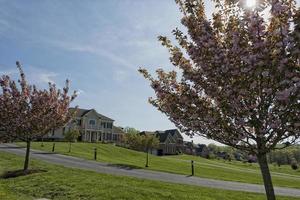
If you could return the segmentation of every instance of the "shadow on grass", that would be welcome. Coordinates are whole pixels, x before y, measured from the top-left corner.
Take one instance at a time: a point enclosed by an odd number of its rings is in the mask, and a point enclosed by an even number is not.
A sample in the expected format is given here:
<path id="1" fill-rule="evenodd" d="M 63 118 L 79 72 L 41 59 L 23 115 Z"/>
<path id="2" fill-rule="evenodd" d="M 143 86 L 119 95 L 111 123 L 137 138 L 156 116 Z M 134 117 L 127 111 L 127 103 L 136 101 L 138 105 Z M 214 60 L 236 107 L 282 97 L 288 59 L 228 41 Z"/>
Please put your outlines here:
<path id="1" fill-rule="evenodd" d="M 24 148 L 26 147 L 18 146 L 1 146 L 0 149 L 17 149 Z"/>
<path id="2" fill-rule="evenodd" d="M 130 170 L 135 169 L 142 169 L 142 167 L 134 166 L 136 165 L 122 164 L 108 164 L 108 166 L 114 167 L 122 169 Z"/>
<path id="3" fill-rule="evenodd" d="M 45 154 L 47 155 L 50 154 L 59 154 L 55 152 L 32 152 L 35 154 L 43 154 L 41 155 Z"/>
<path id="4" fill-rule="evenodd" d="M 36 173 L 48 172 L 46 170 L 38 169 L 30 169 L 28 170 L 20 170 L 10 171 L 4 172 L 4 173 L 0 175 L 0 179 L 4 179 L 15 178 L 20 176 L 24 176 Z"/>

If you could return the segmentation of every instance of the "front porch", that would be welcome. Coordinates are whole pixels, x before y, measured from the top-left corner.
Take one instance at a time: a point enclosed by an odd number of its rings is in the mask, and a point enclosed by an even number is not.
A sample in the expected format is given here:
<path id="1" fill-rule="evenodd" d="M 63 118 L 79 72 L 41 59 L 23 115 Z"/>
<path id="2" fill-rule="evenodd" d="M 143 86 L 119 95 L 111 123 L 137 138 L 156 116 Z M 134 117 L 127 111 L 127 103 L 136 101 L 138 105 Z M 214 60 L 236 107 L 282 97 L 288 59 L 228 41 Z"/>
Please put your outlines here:
<path id="1" fill-rule="evenodd" d="M 85 130 L 82 134 L 82 141 L 87 142 L 92 142 L 103 141 L 101 140 L 102 138 L 102 132 L 100 131 L 93 131 Z"/>
<path id="2" fill-rule="evenodd" d="M 87 142 L 107 141 L 110 142 L 117 142 L 121 140 L 122 139 L 120 135 L 119 134 L 105 133 L 98 131 L 86 130 L 81 133 L 82 135 L 82 141 Z"/>

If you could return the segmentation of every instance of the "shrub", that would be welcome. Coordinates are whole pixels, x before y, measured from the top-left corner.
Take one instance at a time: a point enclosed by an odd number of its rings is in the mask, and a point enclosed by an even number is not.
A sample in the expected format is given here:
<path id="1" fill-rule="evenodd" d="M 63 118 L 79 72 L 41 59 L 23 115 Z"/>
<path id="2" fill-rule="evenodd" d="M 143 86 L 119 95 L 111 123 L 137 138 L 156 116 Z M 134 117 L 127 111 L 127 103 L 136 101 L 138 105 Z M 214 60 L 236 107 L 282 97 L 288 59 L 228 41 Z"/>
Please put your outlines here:
<path id="1" fill-rule="evenodd" d="M 298 165 L 296 161 L 292 161 L 291 163 L 291 167 L 293 170 L 297 170 L 298 169 Z"/>

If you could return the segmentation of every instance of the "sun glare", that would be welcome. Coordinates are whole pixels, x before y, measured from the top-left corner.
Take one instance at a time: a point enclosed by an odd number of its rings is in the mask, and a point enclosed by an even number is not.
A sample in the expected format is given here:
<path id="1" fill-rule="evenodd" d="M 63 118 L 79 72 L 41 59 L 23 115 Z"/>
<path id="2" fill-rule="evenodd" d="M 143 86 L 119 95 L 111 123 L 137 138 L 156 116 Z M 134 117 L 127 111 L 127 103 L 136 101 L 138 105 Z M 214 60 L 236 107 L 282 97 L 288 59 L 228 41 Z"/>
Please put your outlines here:
<path id="1" fill-rule="evenodd" d="M 246 0 L 246 3 L 247 7 L 254 7 L 256 4 L 256 0 Z"/>

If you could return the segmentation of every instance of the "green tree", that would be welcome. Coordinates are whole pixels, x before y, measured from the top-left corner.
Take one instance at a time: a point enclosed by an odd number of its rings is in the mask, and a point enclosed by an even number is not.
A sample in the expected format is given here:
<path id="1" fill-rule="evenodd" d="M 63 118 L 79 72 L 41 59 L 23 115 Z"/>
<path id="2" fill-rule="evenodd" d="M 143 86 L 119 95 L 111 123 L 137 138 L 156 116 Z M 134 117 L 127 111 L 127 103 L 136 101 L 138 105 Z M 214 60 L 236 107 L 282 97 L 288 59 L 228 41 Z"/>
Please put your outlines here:
<path id="1" fill-rule="evenodd" d="M 153 148 L 157 148 L 159 145 L 159 140 L 156 136 L 155 134 L 145 134 L 147 135 L 142 135 L 141 138 L 142 145 L 144 148 L 147 154 L 146 155 L 146 162 L 145 167 L 148 167 L 149 165 L 149 149 L 152 153 Z"/>
<path id="2" fill-rule="evenodd" d="M 149 165 L 149 153 L 150 149 L 152 152 L 152 149 L 158 147 L 159 143 L 159 139 L 157 138 L 155 134 L 151 134 L 141 135 L 134 132 L 130 132 L 132 133 L 127 133 L 125 137 L 125 144 L 131 149 L 142 151 L 146 152 L 146 162 L 145 166 L 148 167 Z"/>
<path id="3" fill-rule="evenodd" d="M 135 150 L 138 150 L 139 151 L 143 150 L 142 141 L 142 139 L 141 135 L 140 135 L 136 133 L 127 133 L 125 136 L 124 141 L 128 148 Z"/>
<path id="4" fill-rule="evenodd" d="M 72 128 L 74 129 L 71 129 L 64 134 L 64 138 L 68 143 L 69 141 L 69 148 L 68 152 L 70 153 L 71 151 L 71 147 L 73 142 L 76 142 L 78 137 L 80 136 L 80 131 L 76 128 Z"/>
<path id="5" fill-rule="evenodd" d="M 132 127 L 125 127 L 124 130 L 125 133 L 134 134 L 138 134 L 140 131 Z"/>

